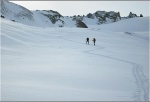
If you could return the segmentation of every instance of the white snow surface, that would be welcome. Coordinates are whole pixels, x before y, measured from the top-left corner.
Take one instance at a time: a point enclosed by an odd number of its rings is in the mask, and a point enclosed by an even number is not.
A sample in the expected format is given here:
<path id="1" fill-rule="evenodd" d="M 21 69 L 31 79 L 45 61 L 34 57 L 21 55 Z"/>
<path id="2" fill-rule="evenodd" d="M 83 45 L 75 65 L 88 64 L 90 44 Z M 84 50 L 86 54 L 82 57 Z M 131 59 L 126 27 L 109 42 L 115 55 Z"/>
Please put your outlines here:
<path id="1" fill-rule="evenodd" d="M 1 100 L 4 101 L 148 101 L 149 99 L 149 56 L 149 30 L 147 24 L 149 18 L 145 17 L 143 18 L 138 18 L 127 20 L 122 21 L 110 24 L 106 24 L 101 26 L 92 26 L 88 29 L 74 28 L 69 28 L 65 27 L 61 28 L 57 27 L 38 27 L 30 26 L 15 22 L 10 21 L 5 19 L 1 19 L 1 88 Z M 85 41 L 86 37 L 90 37 L 90 44 L 86 46 Z M 92 39 L 95 37 L 97 39 L 95 47 L 93 44 Z M 132 22 L 139 23 L 132 26 L 130 26 Z M 125 30 L 120 27 L 126 27 L 126 30 Z M 139 27 L 140 25 L 140 29 L 134 29 Z M 123 25 L 124 22 L 127 25 Z"/>
<path id="2" fill-rule="evenodd" d="M 89 25 L 90 28 L 95 28 L 93 29 L 97 28 L 97 29 L 99 28 L 100 30 L 104 30 L 118 32 L 131 32 L 129 33 L 138 32 L 145 32 L 149 31 L 149 17 L 143 17 L 145 18 L 141 17 L 135 17 L 137 18 L 132 18 L 118 21 L 113 23 L 105 24 L 99 25 L 101 26 Z"/>

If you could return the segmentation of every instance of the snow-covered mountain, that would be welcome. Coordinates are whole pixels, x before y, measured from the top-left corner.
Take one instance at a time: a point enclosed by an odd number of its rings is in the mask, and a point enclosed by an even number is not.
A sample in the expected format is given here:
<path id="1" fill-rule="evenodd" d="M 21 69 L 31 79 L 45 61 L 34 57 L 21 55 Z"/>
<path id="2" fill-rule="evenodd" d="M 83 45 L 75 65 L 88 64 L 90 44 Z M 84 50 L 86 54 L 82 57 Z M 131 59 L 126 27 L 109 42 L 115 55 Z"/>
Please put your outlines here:
<path id="1" fill-rule="evenodd" d="M 71 17 L 65 16 L 63 16 L 56 11 L 48 10 L 41 10 L 31 11 L 21 6 L 5 0 L 2 0 L 1 3 L 1 17 L 4 18 L 9 19 L 15 22 L 23 23 L 24 24 L 33 26 L 48 27 L 79 27 L 86 28 L 90 25 L 97 25 L 109 23 L 115 22 L 121 20 L 121 17 L 119 12 L 109 11 L 111 12 L 101 11 L 96 11 L 94 14 L 90 13 L 85 16 L 84 15 L 82 16 L 78 15 L 77 17 L 76 15 Z M 132 18 L 133 16 L 133 14 L 131 14 L 126 18 Z"/>
<path id="2" fill-rule="evenodd" d="M 0 93 L 0 97 L 1 101 L 142 101 L 149 102 L 149 72 L 150 74 L 149 65 L 149 17 L 136 18 L 130 12 L 130 17 L 126 17 L 131 19 L 120 20 L 120 16 L 119 12 L 112 12 L 98 11 L 94 13 L 90 13 L 85 16 L 81 16 L 65 17 L 55 11 L 49 10 L 43 10 L 31 11 L 23 7 L 7 1 L 1 1 L 1 49 L 1 54 Z M 90 44 L 86 46 L 85 40 L 88 36 L 90 39 Z M 92 40 L 95 36 L 96 40 L 96 44 L 94 47 Z M 78 27 L 89 27 L 85 29 L 75 28 Z"/>

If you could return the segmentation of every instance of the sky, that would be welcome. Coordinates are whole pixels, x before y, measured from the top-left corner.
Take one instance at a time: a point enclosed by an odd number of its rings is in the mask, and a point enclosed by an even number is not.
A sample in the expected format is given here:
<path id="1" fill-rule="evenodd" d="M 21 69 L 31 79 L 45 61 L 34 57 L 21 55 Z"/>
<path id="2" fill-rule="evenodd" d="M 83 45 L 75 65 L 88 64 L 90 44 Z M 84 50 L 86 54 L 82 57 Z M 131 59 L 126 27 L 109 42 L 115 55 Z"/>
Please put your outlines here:
<path id="1" fill-rule="evenodd" d="M 23 6 L 30 10 L 53 10 L 58 12 L 62 15 L 65 16 L 82 15 L 87 15 L 89 13 L 95 13 L 97 11 L 111 11 L 120 12 L 120 14 L 122 17 L 130 15 L 129 14 L 129 12 L 132 12 L 138 15 L 138 17 L 141 13 L 144 16 L 149 16 L 149 6 L 150 2 L 148 1 L 10 1 Z"/>

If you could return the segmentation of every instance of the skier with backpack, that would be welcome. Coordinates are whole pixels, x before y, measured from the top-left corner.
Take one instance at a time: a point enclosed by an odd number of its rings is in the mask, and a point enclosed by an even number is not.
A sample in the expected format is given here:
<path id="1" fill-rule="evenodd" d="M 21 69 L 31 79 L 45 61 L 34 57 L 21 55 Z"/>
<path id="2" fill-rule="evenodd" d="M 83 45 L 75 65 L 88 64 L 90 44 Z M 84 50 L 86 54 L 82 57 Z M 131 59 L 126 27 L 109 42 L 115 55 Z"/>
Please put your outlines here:
<path id="1" fill-rule="evenodd" d="M 89 38 L 87 36 L 86 40 L 86 44 L 89 44 Z"/>
<path id="2" fill-rule="evenodd" d="M 93 40 L 92 40 L 94 43 L 95 46 L 96 38 L 93 38 Z"/>

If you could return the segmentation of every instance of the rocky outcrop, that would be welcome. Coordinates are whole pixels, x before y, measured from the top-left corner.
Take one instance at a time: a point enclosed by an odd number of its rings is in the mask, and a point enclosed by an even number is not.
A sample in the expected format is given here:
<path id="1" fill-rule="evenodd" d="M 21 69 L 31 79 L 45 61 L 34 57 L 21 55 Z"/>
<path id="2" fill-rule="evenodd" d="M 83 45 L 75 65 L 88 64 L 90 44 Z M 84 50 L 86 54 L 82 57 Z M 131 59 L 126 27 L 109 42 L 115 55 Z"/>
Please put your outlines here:
<path id="1" fill-rule="evenodd" d="M 76 25 L 77 27 L 82 28 L 88 28 L 86 24 L 80 20 L 77 20 Z"/>
<path id="2" fill-rule="evenodd" d="M 131 12 L 130 12 L 128 16 L 126 17 L 128 18 L 132 18 L 139 17 L 137 15 Z"/>
<path id="3" fill-rule="evenodd" d="M 63 23 L 65 22 L 59 18 L 63 17 L 62 18 L 64 17 L 56 11 L 48 10 L 42 10 L 40 13 L 49 18 L 52 23 L 54 24 L 58 21 L 61 21 Z"/>

